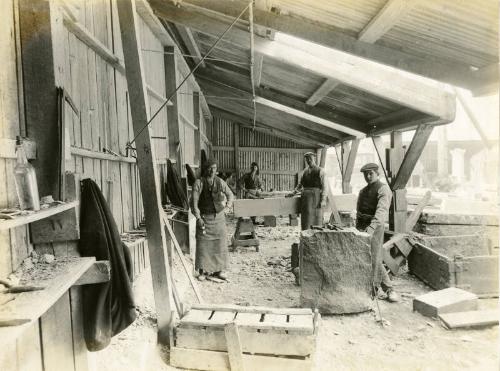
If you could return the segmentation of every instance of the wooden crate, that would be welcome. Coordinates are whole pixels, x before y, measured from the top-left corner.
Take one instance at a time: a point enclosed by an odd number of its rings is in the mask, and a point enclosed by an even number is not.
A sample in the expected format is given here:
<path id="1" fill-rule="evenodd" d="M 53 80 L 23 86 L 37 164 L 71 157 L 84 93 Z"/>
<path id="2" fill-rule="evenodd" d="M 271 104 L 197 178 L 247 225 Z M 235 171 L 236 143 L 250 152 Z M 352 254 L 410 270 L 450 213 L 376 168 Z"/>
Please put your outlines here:
<path id="1" fill-rule="evenodd" d="M 171 349 L 170 361 L 172 366 L 190 369 L 213 370 L 230 370 L 228 351 L 224 328 L 227 323 L 237 323 L 241 345 L 243 363 L 246 370 L 311 370 L 316 344 L 316 338 L 320 316 L 307 308 L 277 308 L 211 305 L 203 305 L 195 305 L 182 318 L 174 331 L 175 344 Z"/>
<path id="2" fill-rule="evenodd" d="M 409 271 L 436 290 L 452 287 L 457 287 L 474 293 L 480 297 L 498 296 L 499 291 L 498 286 L 498 255 L 491 254 L 490 249 L 482 243 L 477 243 L 482 237 L 465 235 L 450 237 L 445 236 L 437 237 L 428 237 L 421 243 L 416 243 L 408 258 Z"/>

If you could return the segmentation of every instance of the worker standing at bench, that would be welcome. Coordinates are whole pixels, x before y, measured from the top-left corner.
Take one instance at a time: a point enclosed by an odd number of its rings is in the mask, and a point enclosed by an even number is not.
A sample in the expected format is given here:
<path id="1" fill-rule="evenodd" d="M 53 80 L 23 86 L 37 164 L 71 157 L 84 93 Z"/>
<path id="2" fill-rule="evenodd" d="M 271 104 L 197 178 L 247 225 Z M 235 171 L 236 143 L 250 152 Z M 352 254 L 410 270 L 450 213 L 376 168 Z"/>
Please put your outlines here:
<path id="1" fill-rule="evenodd" d="M 257 162 L 252 162 L 250 168 L 250 172 L 244 174 L 242 178 L 240 183 L 240 187 L 243 192 L 243 197 L 247 199 L 255 199 L 260 198 L 260 193 L 262 190 L 262 184 L 261 184 L 259 167 Z M 253 223 L 256 224 L 256 216 L 251 217 Z"/>
<path id="2" fill-rule="evenodd" d="M 371 247 L 373 263 L 373 294 L 377 295 L 376 289 L 379 287 L 386 293 L 385 297 L 388 301 L 393 302 L 399 301 L 399 297 L 393 289 L 391 281 L 386 270 L 382 263 L 382 249 L 384 234 L 384 225 L 387 218 L 392 197 L 392 192 L 388 185 L 383 183 L 379 179 L 379 168 L 377 164 L 373 163 L 368 163 L 363 166 L 360 171 L 364 174 L 365 181 L 369 184 L 360 191 L 358 198 L 357 205 L 356 228 L 369 234 L 371 238 Z"/>
<path id="3" fill-rule="evenodd" d="M 192 194 L 193 198 L 193 213 L 197 220 L 196 237 L 197 246 L 196 250 L 195 267 L 200 273 L 198 280 L 204 280 L 208 274 L 224 280 L 228 279 L 224 271 L 228 268 L 228 248 L 226 238 L 226 228 L 225 211 L 232 207 L 233 193 L 224 181 L 220 178 L 216 176 L 217 170 L 217 163 L 211 159 L 205 163 L 201 179 L 197 179 L 193 186 L 193 190 Z"/>
<path id="4" fill-rule="evenodd" d="M 287 197 L 292 197 L 301 191 L 301 204 L 300 208 L 301 218 L 301 229 L 304 230 L 311 228 L 312 225 L 323 225 L 323 209 L 326 205 L 327 196 L 326 179 L 325 171 L 320 167 L 316 165 L 315 159 L 316 155 L 312 152 L 308 152 L 303 155 L 308 166 L 302 174 L 297 186 L 292 193 L 288 194 Z"/>

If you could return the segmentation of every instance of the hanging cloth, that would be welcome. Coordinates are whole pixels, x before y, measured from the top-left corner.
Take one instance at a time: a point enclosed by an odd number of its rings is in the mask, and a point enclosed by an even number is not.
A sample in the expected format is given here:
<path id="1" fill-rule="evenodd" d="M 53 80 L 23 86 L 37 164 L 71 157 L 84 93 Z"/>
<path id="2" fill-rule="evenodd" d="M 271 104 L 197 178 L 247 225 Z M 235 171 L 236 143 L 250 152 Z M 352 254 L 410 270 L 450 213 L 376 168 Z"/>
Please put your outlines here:
<path id="1" fill-rule="evenodd" d="M 81 255 L 85 257 L 96 257 L 96 260 L 109 260 L 111 267 L 111 278 L 109 282 L 86 285 L 82 286 L 83 315 L 84 319 L 84 335 L 88 351 L 98 351 L 104 349 L 110 342 L 111 338 L 129 326 L 136 318 L 135 306 L 131 283 L 132 270 L 130 253 L 127 246 L 122 242 L 114 218 L 102 193 L 97 184 L 90 179 L 84 179 L 82 183 L 80 229 L 80 238 L 78 246 Z"/>

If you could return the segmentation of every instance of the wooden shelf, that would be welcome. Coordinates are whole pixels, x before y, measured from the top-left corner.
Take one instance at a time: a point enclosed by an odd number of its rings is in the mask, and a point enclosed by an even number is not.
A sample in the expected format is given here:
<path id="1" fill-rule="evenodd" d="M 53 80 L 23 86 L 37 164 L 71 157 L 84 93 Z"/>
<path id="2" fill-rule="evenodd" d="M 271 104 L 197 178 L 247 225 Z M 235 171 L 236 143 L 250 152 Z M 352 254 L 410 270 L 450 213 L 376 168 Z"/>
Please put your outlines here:
<path id="1" fill-rule="evenodd" d="M 38 275 L 32 273 L 26 284 L 32 284 L 38 286 L 44 286 L 43 290 L 15 294 L 15 299 L 0 306 L 0 331 L 5 327 L 19 326 L 34 322 L 39 318 L 61 298 L 65 292 L 69 290 L 94 264 L 96 258 L 92 257 L 77 258 L 79 257 L 57 258 L 51 265 L 54 269 L 48 277 L 42 274 Z"/>
<path id="2" fill-rule="evenodd" d="M 0 230 L 5 230 L 28 224 L 36 221 L 44 219 L 57 214 L 61 213 L 65 211 L 76 207 L 80 203 L 77 201 L 73 201 L 67 203 L 61 204 L 37 211 L 31 213 L 27 215 L 14 217 L 14 219 L 0 220 Z"/>

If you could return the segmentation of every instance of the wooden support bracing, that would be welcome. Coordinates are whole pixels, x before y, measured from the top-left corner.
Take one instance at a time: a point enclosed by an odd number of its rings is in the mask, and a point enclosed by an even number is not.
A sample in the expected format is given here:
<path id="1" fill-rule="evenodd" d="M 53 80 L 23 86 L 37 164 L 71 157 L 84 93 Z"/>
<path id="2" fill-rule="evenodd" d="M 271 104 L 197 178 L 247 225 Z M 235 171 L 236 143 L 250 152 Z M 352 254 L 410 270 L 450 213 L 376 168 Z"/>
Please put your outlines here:
<path id="1" fill-rule="evenodd" d="M 311 106 L 315 106 L 317 104 L 326 96 L 337 86 L 341 83 L 333 79 L 331 79 L 327 78 L 310 97 L 307 99 L 306 104 Z"/>
<path id="2" fill-rule="evenodd" d="M 389 221 L 390 229 L 396 232 L 406 232 L 407 228 L 407 214 L 406 191 L 405 187 L 424 148 L 432 132 L 433 125 L 420 125 L 417 129 L 408 149 L 404 155 L 402 144 L 402 136 L 401 132 L 391 132 L 391 150 L 389 160 L 390 160 L 391 188 L 393 191 L 393 197 L 390 210 Z"/>
<path id="3" fill-rule="evenodd" d="M 177 29 L 181 38 L 190 54 L 196 56 L 193 58 L 196 63 L 198 63 L 202 60 L 202 56 L 195 39 L 194 38 L 191 29 L 181 25 L 177 25 Z M 201 62 L 201 65 L 202 68 L 206 67 L 205 62 Z"/>
<path id="4" fill-rule="evenodd" d="M 170 344 L 169 336 L 172 323 L 172 306 L 171 302 L 172 292 L 170 280 L 171 276 L 166 247 L 167 242 L 163 225 L 163 213 L 160 202 L 158 175 L 155 160 L 155 153 L 148 130 L 144 130 L 136 139 L 137 162 L 140 178 L 140 183 L 145 215 L 146 227 L 148 238 L 148 245 L 155 302 L 158 325 L 158 338 L 160 342 Z M 130 96 L 130 102 L 133 128 L 136 135 L 141 131 L 148 121 L 148 105 L 146 88 L 141 57 L 141 49 L 134 0 L 120 0 L 117 4 L 126 70 L 127 85 Z"/>
<path id="5" fill-rule="evenodd" d="M 180 120 L 178 108 L 178 92 L 171 97 L 173 105 L 167 108 L 168 131 L 169 151 L 169 158 L 178 160 L 175 165 L 179 175 L 182 174 L 181 169 L 182 160 L 179 149 L 180 141 Z M 168 97 L 172 95 L 176 89 L 178 84 L 177 61 L 175 54 L 176 50 L 174 46 L 168 46 L 164 47 L 165 53 L 164 57 L 165 75 L 165 80 L 166 96 Z"/>
<path id="6" fill-rule="evenodd" d="M 421 125 L 417 129 L 410 145 L 398 169 L 397 174 L 392 181 L 391 187 L 394 191 L 396 189 L 401 189 L 405 187 L 412 173 L 417 162 L 420 157 L 431 134 L 433 129 L 433 125 Z"/>
<path id="7" fill-rule="evenodd" d="M 342 193 L 352 193 L 352 188 L 350 183 L 355 161 L 360 142 L 360 139 L 355 139 L 350 142 L 346 141 L 342 143 Z"/>
<path id="8" fill-rule="evenodd" d="M 193 95 L 194 123 L 196 127 L 194 134 L 194 140 L 195 144 L 194 153 L 194 164 L 201 167 L 200 159 L 201 155 L 201 130 L 200 123 L 201 117 L 200 112 L 201 110 L 200 93 L 194 91 Z"/>
<path id="9" fill-rule="evenodd" d="M 462 92 L 455 88 L 455 91 L 457 95 L 458 100 L 461 104 L 465 111 L 470 121 L 471 122 L 481 138 L 481 139 L 488 149 L 491 145 L 491 144 L 482 128 L 480 123 L 466 99 Z"/>
<path id="10" fill-rule="evenodd" d="M 378 12 L 358 35 L 358 40 L 369 43 L 374 43 L 396 24 L 408 11 L 413 3 L 412 1 L 406 0 L 388 0 L 382 9 Z"/>

